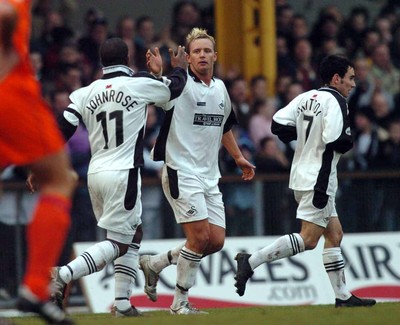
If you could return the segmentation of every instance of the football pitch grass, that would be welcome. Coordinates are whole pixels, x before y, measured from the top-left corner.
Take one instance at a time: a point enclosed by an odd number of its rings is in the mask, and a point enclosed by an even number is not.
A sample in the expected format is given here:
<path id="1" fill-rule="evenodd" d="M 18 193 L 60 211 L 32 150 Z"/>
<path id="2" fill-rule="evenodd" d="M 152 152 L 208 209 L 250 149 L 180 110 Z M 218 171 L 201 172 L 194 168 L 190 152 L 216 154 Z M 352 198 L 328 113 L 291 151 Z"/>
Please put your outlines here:
<path id="1" fill-rule="evenodd" d="M 347 308 L 336 308 L 332 305 L 292 306 L 276 306 L 231 308 L 203 309 L 210 313 L 207 315 L 194 315 L 182 316 L 170 315 L 168 311 L 153 311 L 145 312 L 143 317 L 129 318 L 114 318 L 109 314 L 75 314 L 71 315 L 72 319 L 79 325 L 122 325 L 126 324 L 133 325 L 137 324 L 146 325 L 202 325 L 206 324 L 219 325 L 233 325 L 237 324 L 250 325 L 258 324 L 275 325 L 281 324 L 290 325 L 393 325 L 400 324 L 400 302 L 395 302 L 391 303 L 379 303 L 373 307 Z M 17 325 L 22 325 L 24 324 L 35 325 L 45 324 L 38 317 L 18 317 L 11 320 Z"/>

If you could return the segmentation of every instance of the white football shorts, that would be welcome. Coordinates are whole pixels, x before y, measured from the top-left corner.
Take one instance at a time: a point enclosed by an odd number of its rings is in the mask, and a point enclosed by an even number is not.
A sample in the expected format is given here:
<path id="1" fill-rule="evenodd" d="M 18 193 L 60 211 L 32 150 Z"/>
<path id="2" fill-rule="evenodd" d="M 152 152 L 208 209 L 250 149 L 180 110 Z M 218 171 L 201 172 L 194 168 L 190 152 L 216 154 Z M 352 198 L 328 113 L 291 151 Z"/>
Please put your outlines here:
<path id="1" fill-rule="evenodd" d="M 177 223 L 184 223 L 207 219 L 210 223 L 221 227 L 225 229 L 225 211 L 221 193 L 218 186 L 219 179 L 209 179 L 196 175 L 183 172 L 179 170 L 175 170 L 164 164 L 162 172 L 162 185 L 164 193 L 174 212 L 175 218 Z"/>
<path id="2" fill-rule="evenodd" d="M 103 171 L 88 175 L 88 188 L 93 208 L 99 227 L 107 230 L 107 238 L 122 243 L 127 244 L 131 243 L 137 227 L 142 223 L 141 220 L 142 207 L 141 200 L 141 177 L 139 168 L 134 168 L 127 170 Z"/>
<path id="3" fill-rule="evenodd" d="M 313 223 L 322 227 L 326 228 L 328 224 L 331 217 L 338 217 L 335 205 L 335 197 L 327 195 L 326 194 L 314 191 L 294 191 L 294 197 L 298 204 L 296 215 L 297 218 Z"/>

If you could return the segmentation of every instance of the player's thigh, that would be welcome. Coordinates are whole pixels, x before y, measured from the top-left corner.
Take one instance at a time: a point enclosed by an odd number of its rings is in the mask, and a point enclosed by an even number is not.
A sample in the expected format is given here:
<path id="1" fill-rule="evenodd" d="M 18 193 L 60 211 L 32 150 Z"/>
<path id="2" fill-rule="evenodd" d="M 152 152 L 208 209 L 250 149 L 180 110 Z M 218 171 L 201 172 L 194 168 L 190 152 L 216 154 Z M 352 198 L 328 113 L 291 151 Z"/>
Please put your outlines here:
<path id="1" fill-rule="evenodd" d="M 196 176 L 187 174 L 164 165 L 162 172 L 162 185 L 164 193 L 168 201 L 174 212 L 177 223 L 183 223 L 203 220 L 208 218 L 207 209 L 203 185 Z"/>
<path id="2" fill-rule="evenodd" d="M 326 228 L 332 215 L 336 211 L 335 208 L 334 197 L 330 196 L 314 191 L 294 191 L 295 198 L 298 204 L 298 207 L 296 213 L 297 218 L 317 225 L 321 227 Z"/>
<path id="3" fill-rule="evenodd" d="M 55 119 L 48 106 L 42 99 L 39 94 L 23 83 L 16 83 L 14 78 L 10 78 L 10 82 L 1 85 L 0 90 L 0 154 L 0 168 L 11 164 L 20 165 L 26 165 L 35 162 L 48 155 L 57 153 L 64 148 L 65 142 L 57 126 Z"/>
<path id="4" fill-rule="evenodd" d="M 209 223 L 225 230 L 226 226 L 225 216 L 225 212 L 222 194 L 219 189 L 218 184 L 218 180 L 207 180 L 207 188 L 205 197 L 207 209 L 207 212 Z M 219 228 L 215 228 L 215 232 Z"/>
<path id="5" fill-rule="evenodd" d="M 44 193 L 49 192 L 56 192 L 67 196 L 71 196 L 77 182 L 70 165 L 69 158 L 65 151 L 62 148 L 60 151 L 53 154 L 47 155 L 40 159 L 28 165 L 28 167 L 34 174 L 34 180 L 39 189 Z"/>
<path id="6" fill-rule="evenodd" d="M 88 187 L 95 215 L 99 226 L 105 229 L 113 232 L 127 235 L 133 237 L 137 228 L 141 223 L 141 219 L 142 207 L 140 198 L 141 196 L 141 185 L 140 170 L 136 168 L 135 169 L 116 171 L 104 171 L 88 175 Z"/>

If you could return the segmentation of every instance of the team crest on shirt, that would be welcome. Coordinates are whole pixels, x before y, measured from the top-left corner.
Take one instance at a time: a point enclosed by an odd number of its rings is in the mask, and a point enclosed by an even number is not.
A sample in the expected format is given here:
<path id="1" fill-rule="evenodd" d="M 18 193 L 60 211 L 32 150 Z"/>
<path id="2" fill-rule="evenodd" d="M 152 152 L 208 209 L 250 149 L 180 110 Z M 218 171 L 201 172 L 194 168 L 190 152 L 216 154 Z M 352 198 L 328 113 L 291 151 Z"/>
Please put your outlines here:
<path id="1" fill-rule="evenodd" d="M 217 106 L 222 110 L 223 110 L 225 106 L 225 103 L 223 99 L 222 99 L 220 104 Z"/>
<path id="2" fill-rule="evenodd" d="M 197 213 L 197 208 L 196 210 L 195 206 L 191 206 L 189 210 L 186 213 L 187 216 L 190 217 L 195 216 Z"/>

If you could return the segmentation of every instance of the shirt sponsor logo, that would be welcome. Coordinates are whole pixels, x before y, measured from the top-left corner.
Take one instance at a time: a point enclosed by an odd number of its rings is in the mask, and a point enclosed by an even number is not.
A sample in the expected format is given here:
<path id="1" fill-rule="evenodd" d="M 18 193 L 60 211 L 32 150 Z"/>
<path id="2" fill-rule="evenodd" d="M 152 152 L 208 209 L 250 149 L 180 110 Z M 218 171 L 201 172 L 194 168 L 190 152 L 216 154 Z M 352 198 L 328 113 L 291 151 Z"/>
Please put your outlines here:
<path id="1" fill-rule="evenodd" d="M 206 102 L 197 102 L 197 106 L 206 106 Z"/>
<path id="2" fill-rule="evenodd" d="M 194 116 L 194 120 L 193 123 L 194 125 L 211 126 L 221 126 L 223 121 L 224 116 L 223 115 L 209 114 L 200 114 L 196 113 Z"/>

